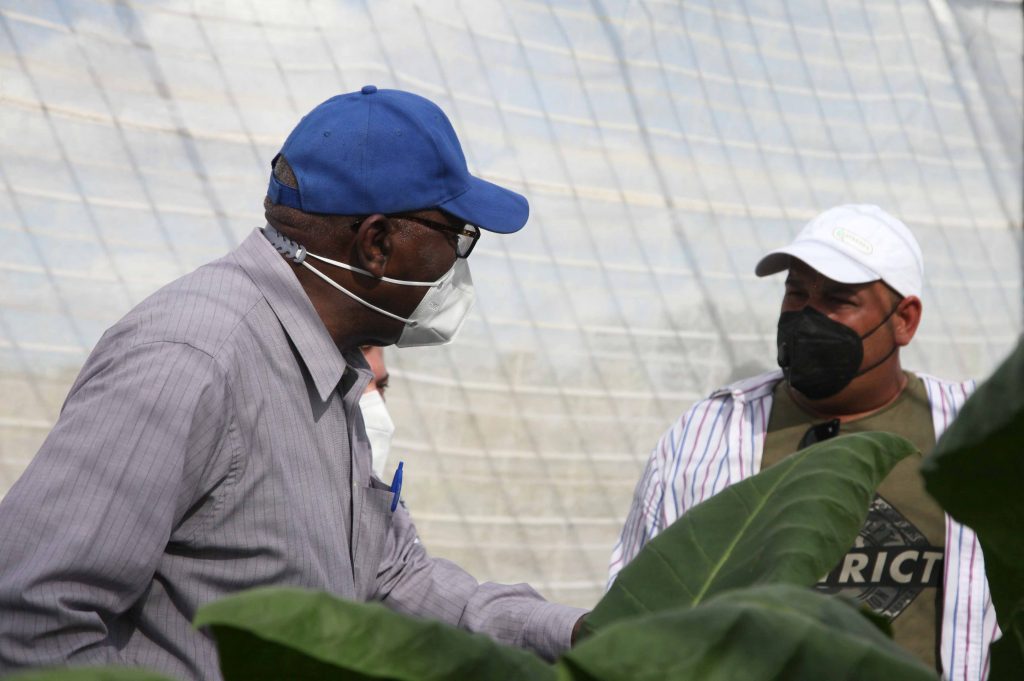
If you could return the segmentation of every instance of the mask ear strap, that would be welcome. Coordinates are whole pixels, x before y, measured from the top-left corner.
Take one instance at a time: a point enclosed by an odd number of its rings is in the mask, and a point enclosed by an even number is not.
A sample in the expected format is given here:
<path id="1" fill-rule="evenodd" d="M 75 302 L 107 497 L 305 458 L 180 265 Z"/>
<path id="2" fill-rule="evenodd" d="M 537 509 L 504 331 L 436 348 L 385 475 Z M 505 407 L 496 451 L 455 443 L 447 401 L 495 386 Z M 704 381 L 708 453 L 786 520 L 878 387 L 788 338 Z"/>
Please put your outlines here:
<path id="1" fill-rule="evenodd" d="M 265 237 L 276 250 L 296 264 L 302 264 L 306 257 L 307 253 L 305 247 L 290 239 L 281 233 L 271 225 L 267 224 L 262 230 Z"/>
<path id="2" fill-rule="evenodd" d="M 858 372 L 855 377 L 861 376 L 871 371 L 881 365 L 893 355 L 897 350 L 899 346 L 894 342 L 892 347 L 888 353 L 878 361 L 862 371 Z M 886 316 L 879 324 L 866 334 L 860 337 L 862 341 L 870 336 L 874 333 L 892 317 L 904 299 L 902 297 L 894 306 L 890 312 Z"/>
<path id="3" fill-rule="evenodd" d="M 860 336 L 860 340 L 865 340 L 873 334 L 891 318 L 905 298 L 901 298 L 893 307 L 887 315 L 874 327 L 864 335 Z"/>
<path id="4" fill-rule="evenodd" d="M 302 265 L 318 277 L 331 286 L 357 302 L 383 315 L 401 322 L 409 326 L 414 326 L 418 323 L 413 320 L 399 316 L 375 305 L 348 290 L 337 283 L 312 266 L 307 262 L 303 262 Z"/>
<path id="5" fill-rule="evenodd" d="M 867 368 L 857 373 L 854 377 L 859 377 L 871 371 L 876 368 L 882 364 L 892 356 L 898 349 L 898 345 L 894 343 L 890 351 L 883 357 L 878 361 Z"/>
<path id="6" fill-rule="evenodd" d="M 371 303 L 345 288 L 312 266 L 306 260 L 307 255 L 318 260 L 358 273 L 373 276 L 367 271 L 310 253 L 300 244 L 280 233 L 276 228 L 268 224 L 261 231 L 278 252 L 295 263 L 300 264 L 328 284 L 350 298 L 376 312 L 400 322 L 409 327 L 419 326 L 419 321 L 397 315 Z M 412 282 L 384 277 L 373 277 L 380 281 L 410 286 L 429 287 L 436 287 L 454 276 L 456 264 L 447 273 L 434 282 Z"/>
<path id="7" fill-rule="evenodd" d="M 341 268 L 385 282 L 400 285 L 422 287 L 435 287 L 444 282 L 445 278 L 451 274 L 453 270 L 451 270 L 440 278 L 434 281 L 430 282 L 409 281 L 374 275 L 368 271 L 342 262 L 337 261 L 312 253 L 307 253 L 310 257 L 330 265 Z"/>

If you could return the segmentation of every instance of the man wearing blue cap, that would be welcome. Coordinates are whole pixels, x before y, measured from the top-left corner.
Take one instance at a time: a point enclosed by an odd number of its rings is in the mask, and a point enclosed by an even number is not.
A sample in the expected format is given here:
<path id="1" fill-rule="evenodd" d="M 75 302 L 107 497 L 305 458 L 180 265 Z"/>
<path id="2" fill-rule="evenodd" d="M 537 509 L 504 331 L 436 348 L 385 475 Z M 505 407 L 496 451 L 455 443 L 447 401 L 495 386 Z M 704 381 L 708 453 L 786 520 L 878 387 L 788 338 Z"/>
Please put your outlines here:
<path id="1" fill-rule="evenodd" d="M 266 203 L 268 224 L 227 255 L 168 285 L 133 309 L 103 336 L 72 387 L 58 422 L 27 470 L 0 505 L 0 672 L 46 664 L 126 664 L 147 667 L 187 679 L 219 678 L 214 642 L 189 624 L 199 606 L 241 589 L 271 584 L 321 589 L 345 598 L 380 601 L 395 610 L 442 620 L 552 658 L 567 647 L 582 610 L 548 603 L 527 585 L 480 584 L 456 565 L 427 556 L 396 493 L 371 475 L 371 455 L 357 403 L 371 377 L 359 347 L 366 345 L 428 345 L 451 341 L 471 305 L 473 292 L 467 260 L 482 230 L 510 234 L 525 225 L 529 211 L 524 197 L 470 175 L 456 135 L 441 109 L 415 94 L 366 86 L 361 92 L 332 97 L 302 119 L 275 160 Z"/>

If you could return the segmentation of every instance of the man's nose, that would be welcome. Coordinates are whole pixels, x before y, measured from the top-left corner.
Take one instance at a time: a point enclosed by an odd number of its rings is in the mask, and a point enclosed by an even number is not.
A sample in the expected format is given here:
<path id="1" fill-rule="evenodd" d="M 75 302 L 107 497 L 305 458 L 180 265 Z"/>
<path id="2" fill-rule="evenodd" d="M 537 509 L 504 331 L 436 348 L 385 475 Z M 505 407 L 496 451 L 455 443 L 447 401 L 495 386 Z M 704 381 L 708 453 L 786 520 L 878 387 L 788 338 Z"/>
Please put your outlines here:
<path id="1" fill-rule="evenodd" d="M 835 311 L 830 308 L 823 296 L 816 296 L 812 293 L 802 309 L 810 308 L 824 315 L 830 319 L 836 320 L 837 318 Z"/>

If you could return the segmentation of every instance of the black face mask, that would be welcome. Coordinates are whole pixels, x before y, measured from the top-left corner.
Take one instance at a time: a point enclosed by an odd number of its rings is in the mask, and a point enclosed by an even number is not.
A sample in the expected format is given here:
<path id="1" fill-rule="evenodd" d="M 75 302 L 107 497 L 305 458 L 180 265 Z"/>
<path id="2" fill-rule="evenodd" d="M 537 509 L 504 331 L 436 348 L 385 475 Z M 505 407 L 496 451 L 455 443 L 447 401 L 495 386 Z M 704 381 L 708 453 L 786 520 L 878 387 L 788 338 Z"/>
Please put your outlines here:
<path id="1" fill-rule="evenodd" d="M 880 360 L 862 371 L 858 371 L 863 358 L 863 341 L 880 328 L 896 311 L 897 304 L 879 324 L 863 336 L 859 336 L 854 330 L 809 306 L 797 311 L 782 312 L 779 319 L 777 337 L 778 363 L 790 385 L 808 398 L 814 400 L 830 397 L 838 393 L 851 383 L 853 379 L 870 371 L 880 365 L 896 351 L 897 344 Z"/>

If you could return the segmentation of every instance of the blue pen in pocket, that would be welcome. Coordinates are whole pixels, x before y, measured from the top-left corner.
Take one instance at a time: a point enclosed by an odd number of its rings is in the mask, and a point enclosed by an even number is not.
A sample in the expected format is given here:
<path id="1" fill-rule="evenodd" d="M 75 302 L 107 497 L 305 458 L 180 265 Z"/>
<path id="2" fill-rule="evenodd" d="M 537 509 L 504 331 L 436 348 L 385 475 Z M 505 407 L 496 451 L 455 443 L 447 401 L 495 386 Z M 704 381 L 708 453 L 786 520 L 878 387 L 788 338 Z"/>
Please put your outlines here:
<path id="1" fill-rule="evenodd" d="M 393 478 L 390 489 L 393 494 L 393 499 L 391 505 L 391 511 L 394 512 L 397 508 L 400 499 L 403 477 L 403 468 L 404 462 L 400 461 Z"/>

